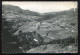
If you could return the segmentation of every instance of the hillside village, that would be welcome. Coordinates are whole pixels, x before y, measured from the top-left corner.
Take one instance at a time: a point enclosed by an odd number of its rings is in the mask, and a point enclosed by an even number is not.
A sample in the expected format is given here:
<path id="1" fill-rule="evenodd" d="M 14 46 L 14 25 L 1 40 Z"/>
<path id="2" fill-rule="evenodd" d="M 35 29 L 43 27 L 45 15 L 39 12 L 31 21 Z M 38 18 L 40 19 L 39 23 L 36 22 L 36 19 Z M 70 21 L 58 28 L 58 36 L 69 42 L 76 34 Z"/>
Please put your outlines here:
<path id="1" fill-rule="evenodd" d="M 54 53 L 60 53 L 58 52 L 63 53 L 61 52 L 68 53 L 66 52 L 70 53 L 69 52 L 76 53 L 77 51 L 77 47 L 78 47 L 76 43 L 78 42 L 77 35 L 78 37 L 78 21 L 77 17 L 78 19 L 77 15 L 78 17 L 77 11 L 77 7 L 76 9 L 72 8 L 72 9 L 59 12 L 52 12 L 48 13 L 40 14 L 39 13 L 27 10 L 24 10 L 16 6 L 8 5 L 3 5 L 2 8 L 3 12 L 2 10 L 2 20 L 3 24 L 2 25 L 3 29 L 2 27 L 3 33 L 3 46 L 4 44 L 3 52 L 7 52 L 9 53 L 11 50 L 13 54 L 16 50 L 16 52 L 21 52 L 19 51 L 26 53 L 49 53 L 47 52 Z M 11 46 L 11 48 L 15 49 L 13 50 L 7 48 L 9 47 Z M 70 50 L 67 48 L 70 46 L 72 46 Z M 8 50 L 6 51 L 4 49 L 4 48 Z M 9 36 L 6 35 L 9 34 Z M 16 48 L 14 47 L 15 45 L 16 47 Z M 73 52 L 72 51 L 73 49 Z"/>

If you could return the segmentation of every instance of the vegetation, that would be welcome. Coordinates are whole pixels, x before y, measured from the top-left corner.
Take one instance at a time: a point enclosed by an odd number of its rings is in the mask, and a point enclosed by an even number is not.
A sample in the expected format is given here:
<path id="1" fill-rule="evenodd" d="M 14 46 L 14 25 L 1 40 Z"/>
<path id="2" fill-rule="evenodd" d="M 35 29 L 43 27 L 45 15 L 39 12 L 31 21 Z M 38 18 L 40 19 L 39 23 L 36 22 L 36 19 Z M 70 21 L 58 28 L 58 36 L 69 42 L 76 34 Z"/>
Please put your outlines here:
<path id="1" fill-rule="evenodd" d="M 71 9 L 66 11 L 56 12 L 52 12 L 48 13 L 40 14 L 39 13 L 27 10 L 23 10 L 20 8 L 16 6 L 8 5 L 2 5 L 2 52 L 5 53 L 10 53 L 19 52 L 17 53 L 21 52 L 30 53 L 33 51 L 34 53 L 36 48 L 36 52 L 38 52 L 38 48 L 43 50 L 41 52 L 43 51 L 45 53 L 56 53 L 62 50 L 64 50 L 61 52 L 66 51 L 66 48 L 71 45 L 72 46 L 76 49 L 73 50 L 75 52 L 77 52 L 77 47 L 74 47 L 78 41 L 75 40 L 78 40 L 77 35 L 78 30 L 76 29 L 78 29 L 77 20 L 78 16 L 77 18 L 78 13 L 77 15 L 77 8 L 75 12 L 73 9 Z M 41 30 L 42 27 L 40 27 L 43 22 L 44 25 L 43 26 L 47 27 L 48 24 L 48 28 L 46 28 Z M 67 50 L 67 51 L 71 52 L 68 50 Z M 53 50 L 56 49 L 55 51 Z M 71 50 L 72 52 L 72 48 Z M 31 24 L 33 25 L 30 25 Z M 47 41 L 49 42 L 46 42 Z M 48 50 L 50 51 L 47 51 Z"/>

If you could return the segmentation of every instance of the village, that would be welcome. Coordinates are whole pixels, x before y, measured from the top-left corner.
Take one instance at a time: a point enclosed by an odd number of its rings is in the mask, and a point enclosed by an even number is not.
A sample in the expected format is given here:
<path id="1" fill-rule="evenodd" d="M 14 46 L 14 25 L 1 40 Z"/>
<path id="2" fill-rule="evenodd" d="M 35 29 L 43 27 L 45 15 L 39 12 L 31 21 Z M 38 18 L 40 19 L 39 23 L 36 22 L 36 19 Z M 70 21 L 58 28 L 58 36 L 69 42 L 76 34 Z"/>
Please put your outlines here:
<path id="1" fill-rule="evenodd" d="M 77 43 L 78 45 L 78 37 L 77 39 L 78 33 L 78 22 L 77 17 L 78 19 L 77 14 L 78 16 L 77 12 L 77 8 L 73 9 L 75 8 L 71 8 L 70 10 L 66 10 L 58 12 L 41 13 L 40 13 L 33 11 L 28 10 L 24 10 L 16 6 L 9 5 L 5 6 L 7 5 L 3 5 L 2 10 L 3 8 L 2 15 L 2 22 L 3 22 L 2 26 L 3 34 L 2 32 L 3 36 L 2 42 L 3 44 L 2 43 L 3 50 L 2 48 L 3 52 L 8 52 L 6 53 L 14 52 L 12 53 L 16 52 L 29 53 L 35 52 L 36 53 L 59 53 L 59 52 L 61 53 L 66 52 L 64 53 L 70 52 L 68 53 L 77 52 L 78 47 Z"/>

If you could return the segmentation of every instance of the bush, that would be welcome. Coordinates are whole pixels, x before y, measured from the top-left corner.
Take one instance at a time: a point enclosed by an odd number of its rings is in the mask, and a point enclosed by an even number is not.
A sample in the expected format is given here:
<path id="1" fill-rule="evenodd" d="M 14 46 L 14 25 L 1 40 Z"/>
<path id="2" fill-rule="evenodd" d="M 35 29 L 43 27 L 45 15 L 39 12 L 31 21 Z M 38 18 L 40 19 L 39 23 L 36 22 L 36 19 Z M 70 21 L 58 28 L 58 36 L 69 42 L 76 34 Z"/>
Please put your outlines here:
<path id="1" fill-rule="evenodd" d="M 64 47 L 72 44 L 75 43 L 75 38 L 73 37 L 69 37 L 61 40 L 61 45 L 60 43 L 61 47 Z"/>

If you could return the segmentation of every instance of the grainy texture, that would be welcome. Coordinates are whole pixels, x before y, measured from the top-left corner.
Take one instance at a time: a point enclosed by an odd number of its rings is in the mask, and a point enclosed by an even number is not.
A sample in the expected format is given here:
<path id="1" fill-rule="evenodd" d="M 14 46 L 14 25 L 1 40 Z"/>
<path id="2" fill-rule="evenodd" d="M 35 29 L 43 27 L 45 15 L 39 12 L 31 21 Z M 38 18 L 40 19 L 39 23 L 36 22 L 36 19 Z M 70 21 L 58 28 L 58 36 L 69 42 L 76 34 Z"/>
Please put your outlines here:
<path id="1" fill-rule="evenodd" d="M 17 6 L 9 5 L 4 5 L 3 3 L 2 8 L 2 52 L 5 53 L 77 53 L 78 51 L 78 18 L 77 20 L 78 16 L 78 12 L 77 14 L 78 8 L 72 8 L 68 10 L 58 11 L 54 12 L 40 13 L 28 10 L 24 10 Z"/>

